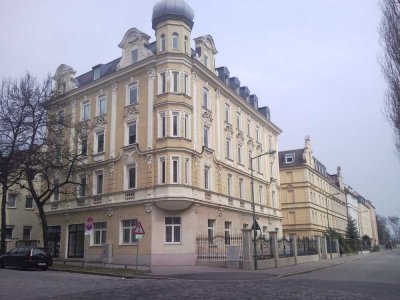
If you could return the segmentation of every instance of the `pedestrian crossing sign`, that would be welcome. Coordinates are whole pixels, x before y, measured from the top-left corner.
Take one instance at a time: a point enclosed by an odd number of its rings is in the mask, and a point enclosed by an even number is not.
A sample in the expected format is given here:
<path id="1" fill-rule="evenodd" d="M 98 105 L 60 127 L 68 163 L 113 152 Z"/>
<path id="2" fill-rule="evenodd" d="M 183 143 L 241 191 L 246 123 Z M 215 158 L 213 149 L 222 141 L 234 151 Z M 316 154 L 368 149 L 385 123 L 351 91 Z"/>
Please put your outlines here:
<path id="1" fill-rule="evenodd" d="M 132 235 L 144 235 L 145 233 L 143 228 L 140 222 L 138 222 L 132 233 Z"/>

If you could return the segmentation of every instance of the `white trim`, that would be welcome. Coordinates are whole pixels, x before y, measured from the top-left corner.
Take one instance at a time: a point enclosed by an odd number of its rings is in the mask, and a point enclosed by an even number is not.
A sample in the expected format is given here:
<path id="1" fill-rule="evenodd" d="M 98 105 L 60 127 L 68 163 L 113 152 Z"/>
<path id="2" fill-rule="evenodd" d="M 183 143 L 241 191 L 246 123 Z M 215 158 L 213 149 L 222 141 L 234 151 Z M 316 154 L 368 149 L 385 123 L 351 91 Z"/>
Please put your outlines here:
<path id="1" fill-rule="evenodd" d="M 167 176 L 166 178 L 167 173 L 166 156 L 159 156 L 158 159 L 158 184 L 166 184 L 167 182 Z M 162 171 L 162 162 L 164 162 L 164 168 L 165 166 L 164 173 Z M 162 174 L 163 176 L 164 175 L 164 182 L 162 182 Z"/>
<path id="2" fill-rule="evenodd" d="M 183 184 L 186 184 L 191 185 L 192 182 L 191 177 L 192 173 L 191 172 L 192 167 L 191 164 L 191 158 L 186 156 L 184 158 L 184 173 Z"/>
<path id="3" fill-rule="evenodd" d="M 93 171 L 93 181 L 92 194 L 95 195 L 99 195 L 104 194 L 104 169 L 102 168 L 103 169 L 98 169 Z M 102 184 L 102 193 L 99 194 L 97 193 L 98 179 L 97 175 L 99 175 L 101 174 L 103 175 Z"/>
<path id="4" fill-rule="evenodd" d="M 101 94 L 97 96 L 96 101 L 96 116 L 99 116 L 107 114 L 107 94 L 105 93 L 101 93 Z M 103 98 L 105 101 L 105 106 L 104 108 L 105 110 L 101 115 L 100 110 L 100 102 Z"/>
<path id="5" fill-rule="evenodd" d="M 173 184 L 180 184 L 181 182 L 181 165 L 180 160 L 181 160 L 180 156 L 171 156 L 170 159 L 170 183 Z M 175 182 L 173 181 L 174 173 L 174 161 L 178 162 L 177 163 L 177 181 Z"/>
<path id="6" fill-rule="evenodd" d="M 133 161 L 128 164 L 127 163 L 124 167 L 123 173 L 124 171 L 124 190 L 134 190 L 138 188 L 137 183 L 138 178 L 137 173 L 137 165 L 136 161 Z M 129 169 L 132 169 L 130 168 L 135 168 L 135 187 L 131 188 L 129 185 L 130 178 L 129 177 Z"/>
<path id="7" fill-rule="evenodd" d="M 130 93 L 131 87 L 136 86 L 137 95 L 136 98 L 136 103 L 133 104 L 138 104 L 139 102 L 139 80 L 132 77 L 130 82 L 125 86 L 126 91 L 125 100 L 125 106 L 131 105 L 130 100 Z"/>

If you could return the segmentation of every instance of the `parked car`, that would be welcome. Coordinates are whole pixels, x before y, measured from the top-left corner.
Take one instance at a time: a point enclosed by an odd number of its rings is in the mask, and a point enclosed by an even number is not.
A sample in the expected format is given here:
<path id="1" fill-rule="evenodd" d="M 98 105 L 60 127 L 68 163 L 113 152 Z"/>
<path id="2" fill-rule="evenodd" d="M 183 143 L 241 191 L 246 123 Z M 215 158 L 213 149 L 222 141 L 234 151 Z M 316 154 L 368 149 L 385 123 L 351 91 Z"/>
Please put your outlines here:
<path id="1" fill-rule="evenodd" d="M 4 255 L 0 256 L 0 268 L 3 268 L 7 266 L 15 267 L 21 270 L 28 268 L 39 268 L 46 271 L 48 267 L 52 265 L 52 257 L 51 252 L 43 248 L 26 246 L 23 247 L 18 247 L 11 250 Z"/>

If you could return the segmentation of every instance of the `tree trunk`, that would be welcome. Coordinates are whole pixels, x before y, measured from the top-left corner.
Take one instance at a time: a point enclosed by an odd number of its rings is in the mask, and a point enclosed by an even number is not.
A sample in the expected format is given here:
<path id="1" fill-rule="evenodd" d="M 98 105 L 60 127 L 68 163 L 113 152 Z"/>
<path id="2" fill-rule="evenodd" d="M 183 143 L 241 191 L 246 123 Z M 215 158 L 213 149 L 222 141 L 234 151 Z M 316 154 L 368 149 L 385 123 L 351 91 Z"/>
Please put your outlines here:
<path id="1" fill-rule="evenodd" d="M 42 203 L 38 201 L 38 202 L 35 201 L 37 205 L 38 208 L 41 221 L 43 238 L 43 246 L 44 248 L 48 248 L 48 230 L 47 219 L 43 208 L 43 204 Z"/>
<path id="2" fill-rule="evenodd" d="M 1 255 L 5 254 L 6 250 L 6 211 L 7 191 L 7 179 L 6 181 L 7 176 L 5 175 L 4 174 L 2 185 L 2 194 L 1 213 L 1 238 L 0 251 L 0 255 Z"/>

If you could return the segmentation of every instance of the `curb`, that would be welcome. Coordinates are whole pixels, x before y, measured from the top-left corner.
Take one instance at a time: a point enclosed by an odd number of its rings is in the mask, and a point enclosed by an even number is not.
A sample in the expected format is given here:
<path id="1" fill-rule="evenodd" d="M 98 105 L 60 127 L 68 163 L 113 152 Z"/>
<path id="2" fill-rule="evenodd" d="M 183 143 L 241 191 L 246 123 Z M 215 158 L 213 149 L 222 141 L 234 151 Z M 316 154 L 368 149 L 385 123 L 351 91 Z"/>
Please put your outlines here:
<path id="1" fill-rule="evenodd" d="M 320 267 L 308 270 L 295 272 L 294 273 L 282 274 L 277 276 L 277 278 L 283 278 L 297 275 L 302 274 L 310 273 L 316 271 L 329 268 L 335 266 L 343 264 L 344 263 L 336 263 L 331 265 Z"/>
<path id="2" fill-rule="evenodd" d="M 125 275 L 119 275 L 111 273 L 100 273 L 88 271 L 72 270 L 62 270 L 53 268 L 49 268 L 49 270 L 59 272 L 75 273 L 102 276 L 112 277 L 124 279 L 175 279 L 173 278 L 165 277 L 161 276 L 145 275 L 129 275 L 123 276 Z"/>

